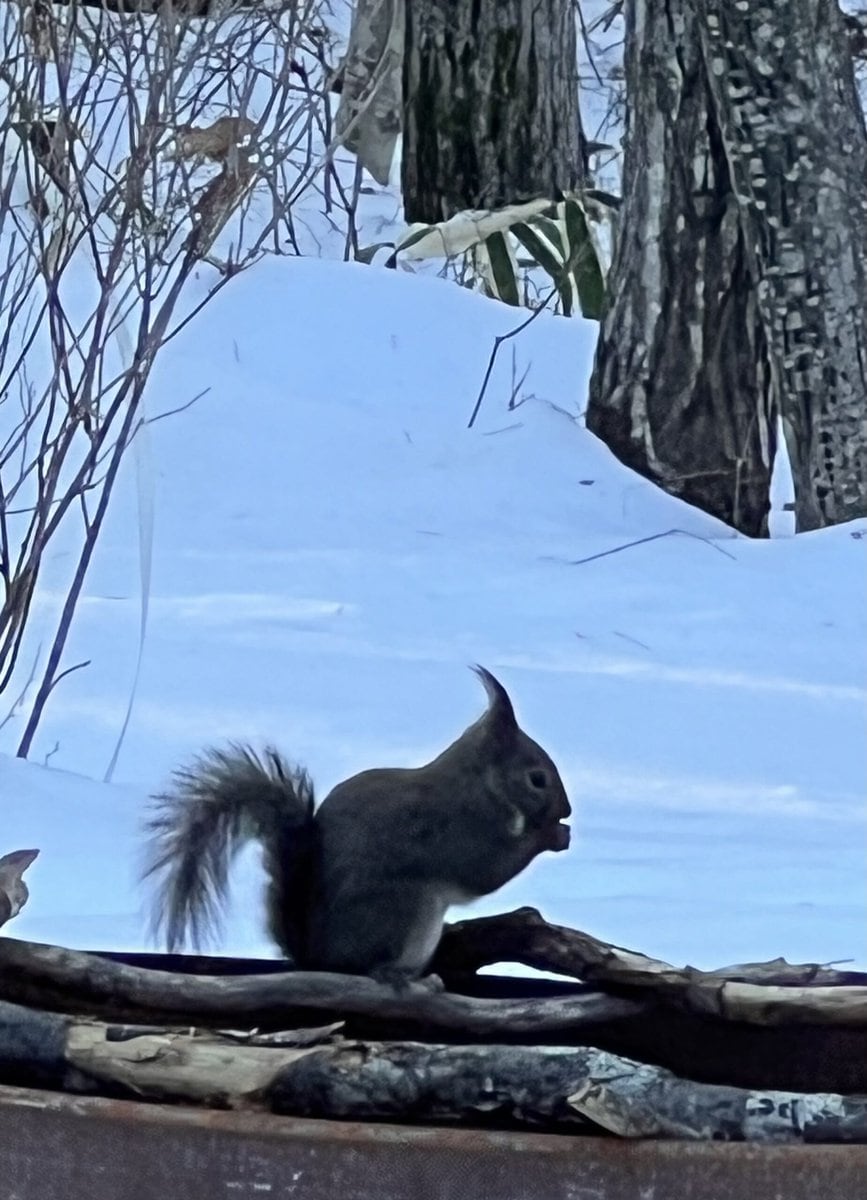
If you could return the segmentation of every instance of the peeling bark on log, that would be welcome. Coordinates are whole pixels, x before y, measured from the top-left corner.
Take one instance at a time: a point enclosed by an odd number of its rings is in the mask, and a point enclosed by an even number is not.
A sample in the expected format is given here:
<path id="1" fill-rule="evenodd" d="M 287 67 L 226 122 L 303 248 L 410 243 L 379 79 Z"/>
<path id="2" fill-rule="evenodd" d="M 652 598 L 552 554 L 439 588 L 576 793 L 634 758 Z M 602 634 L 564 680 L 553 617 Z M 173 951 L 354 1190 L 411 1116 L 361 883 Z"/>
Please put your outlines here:
<path id="1" fill-rule="evenodd" d="M 132 1097 L 224 1108 L 240 1108 L 256 1104 L 270 1108 L 265 1099 L 279 1076 L 307 1054 L 318 1052 L 319 1048 L 292 1048 L 246 1045 L 212 1035 L 193 1035 L 188 1031 L 169 1030 L 144 1034 L 118 1042 L 107 1040 L 105 1025 L 72 1023 L 67 1034 L 66 1057 L 69 1065 L 89 1080 Z"/>
<path id="2" fill-rule="evenodd" d="M 511 204 L 573 191 L 583 184 L 577 87 L 576 17 L 570 0 L 539 0 L 531 5 L 515 0 L 413 0 L 408 4 L 403 84 L 402 191 L 407 222 L 439 222 L 467 209 L 498 209 Z"/>
<path id="3" fill-rule="evenodd" d="M 314 1052 L 292 1063 L 276 1080 L 271 1093 L 275 1110 L 301 1116 L 442 1121 L 459 1119 L 524 1124 L 551 1129 L 603 1129 L 618 1136 L 782 1142 L 826 1141 L 867 1142 L 867 1097 L 769 1092 L 696 1084 L 663 1070 L 591 1048 L 484 1046 L 424 1046 L 416 1044 L 346 1045 Z"/>
<path id="4" fill-rule="evenodd" d="M 117 1028 L 0 1003 L 0 1083 L 53 1088 L 57 1090 L 231 1108 L 260 1108 L 288 1115 L 369 1120 L 452 1121 L 511 1126 L 524 1124 L 571 1131 L 603 1129 L 623 1137 L 665 1137 L 830 1142 L 867 1140 L 867 1097 L 794 1093 L 790 1090 L 705 1085 L 684 1079 L 669 1071 L 592 1047 L 449 1046 L 398 1042 L 342 1041 L 328 1029 L 316 1031 L 320 1045 L 308 1046 L 308 1031 L 285 1032 L 270 1046 L 267 1039 L 189 1030 Z"/>
<path id="5" fill-rule="evenodd" d="M 867 1142 L 867 1098 L 824 1094 L 801 1095 L 695 1084 L 664 1070 L 591 1048 L 482 1045 L 457 1047 L 411 1043 L 342 1042 L 312 1047 L 246 1045 L 220 1034 L 172 1030 L 135 1034 L 134 1029 L 115 1041 L 110 1028 L 95 1022 L 81 1023 L 0 1004 L 0 1077 L 8 1083 L 9 1047 L 30 1022 L 51 1046 L 51 1063 L 29 1060 L 22 1054 L 16 1064 L 17 1083 L 46 1083 L 46 1067 L 54 1067 L 53 1084 L 73 1092 L 106 1091 L 112 1095 L 231 1108 L 258 1108 L 292 1116 L 421 1122 L 461 1122 L 508 1127 L 525 1126 L 576 1132 L 606 1131 L 624 1138 L 683 1138 L 785 1143 L 814 1142 Z"/>
<path id="6" fill-rule="evenodd" d="M 782 416 L 795 478 L 798 527 L 807 530 L 867 512 L 867 267 L 867 144 L 839 9 L 825 0 L 772 0 L 735 6 L 715 0 L 632 0 L 627 6 L 627 75 L 629 99 L 621 231 L 609 280 L 610 307 L 602 324 L 587 413 L 588 424 L 624 462 L 672 492 L 750 535 L 766 534 L 777 418 Z"/>

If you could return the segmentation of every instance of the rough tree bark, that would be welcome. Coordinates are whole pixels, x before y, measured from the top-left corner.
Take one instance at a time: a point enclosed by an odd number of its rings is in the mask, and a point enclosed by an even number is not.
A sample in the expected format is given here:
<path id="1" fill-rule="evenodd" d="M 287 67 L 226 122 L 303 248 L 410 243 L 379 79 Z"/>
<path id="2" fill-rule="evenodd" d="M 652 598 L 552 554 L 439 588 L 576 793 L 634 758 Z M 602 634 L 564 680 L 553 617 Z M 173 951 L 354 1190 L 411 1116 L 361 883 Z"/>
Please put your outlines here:
<path id="1" fill-rule="evenodd" d="M 610 277 L 610 306 L 602 324 L 586 421 L 624 462 L 669 490 L 752 536 L 767 533 L 768 494 L 778 417 L 782 416 L 795 483 L 798 528 L 805 531 L 867 513 L 867 278 L 867 141 L 854 83 L 851 59 L 836 0 L 770 0 L 738 5 L 716 0 L 631 0 L 627 7 L 627 129 L 621 233 Z"/>
<path id="2" fill-rule="evenodd" d="M 583 180 L 580 155 L 575 16 L 571 0 L 537 0 L 531 5 L 519 0 L 413 0 L 407 5 L 403 89 L 402 191 L 407 222 L 437 222 L 466 209 L 489 209 L 575 190 Z"/>
<path id="3" fill-rule="evenodd" d="M 393 159 L 401 128 L 402 96 L 402 68 L 404 48 L 406 0 L 356 0 L 347 50 L 339 75 L 340 101 L 335 118 L 335 135 L 358 159 L 362 166 L 383 186 L 388 183 Z"/>

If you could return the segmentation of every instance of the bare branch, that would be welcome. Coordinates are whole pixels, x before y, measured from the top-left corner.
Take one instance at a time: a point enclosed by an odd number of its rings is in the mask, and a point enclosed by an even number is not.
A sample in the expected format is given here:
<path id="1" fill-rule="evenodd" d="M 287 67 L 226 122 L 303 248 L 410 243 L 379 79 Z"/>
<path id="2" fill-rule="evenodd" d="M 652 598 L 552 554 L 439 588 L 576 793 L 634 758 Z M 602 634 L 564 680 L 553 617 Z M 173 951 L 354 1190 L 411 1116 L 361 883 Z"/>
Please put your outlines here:
<path id="1" fill-rule="evenodd" d="M 289 7 L 190 0 L 165 8 L 154 2 L 84 0 L 66 10 L 37 1 L 29 7 L 4 4 L 0 13 L 0 448 L 0 692 L 14 679 L 45 552 L 60 533 L 78 538 L 78 549 L 19 753 L 26 755 L 53 687 L 61 675 L 65 644 L 121 462 L 141 421 L 140 405 L 156 358 L 232 277 L 294 240 L 292 206 L 334 170 L 324 155 L 329 73 L 320 0 L 300 0 Z M 219 266 L 220 276 L 203 298 L 190 295 L 191 276 L 205 260 Z"/>

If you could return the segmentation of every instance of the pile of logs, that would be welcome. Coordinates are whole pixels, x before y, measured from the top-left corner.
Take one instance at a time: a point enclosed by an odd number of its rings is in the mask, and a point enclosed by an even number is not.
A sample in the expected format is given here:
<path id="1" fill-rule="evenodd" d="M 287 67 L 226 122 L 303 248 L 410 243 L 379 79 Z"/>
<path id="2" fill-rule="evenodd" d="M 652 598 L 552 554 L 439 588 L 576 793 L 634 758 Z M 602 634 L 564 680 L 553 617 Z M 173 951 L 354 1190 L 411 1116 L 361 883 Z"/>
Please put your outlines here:
<path id="1" fill-rule="evenodd" d="M 370 979 L 286 970 L 285 963 L 188 956 L 96 954 L 0 938 L 0 1083 L 212 1107 L 255 1109 L 296 1116 L 525 1128 L 646 1138 L 749 1140 L 759 1142 L 867 1142 L 867 974 L 777 961 L 704 971 L 673 966 L 546 922 L 534 909 L 523 909 L 502 916 L 465 921 L 447 928 L 433 966 L 437 976 L 398 990 Z M 559 979 L 480 975 L 479 968 L 508 961 L 558 975 Z"/>

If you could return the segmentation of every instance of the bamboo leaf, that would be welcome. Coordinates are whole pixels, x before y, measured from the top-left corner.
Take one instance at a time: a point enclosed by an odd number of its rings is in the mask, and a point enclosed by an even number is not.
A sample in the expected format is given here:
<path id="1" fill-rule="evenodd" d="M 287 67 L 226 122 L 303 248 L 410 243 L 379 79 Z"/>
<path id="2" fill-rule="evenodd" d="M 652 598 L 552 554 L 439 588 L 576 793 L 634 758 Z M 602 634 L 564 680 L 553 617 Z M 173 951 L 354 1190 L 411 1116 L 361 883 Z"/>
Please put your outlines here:
<path id="1" fill-rule="evenodd" d="M 548 216 L 540 216 L 528 222 L 544 241 L 549 244 L 561 263 L 565 263 L 567 256 L 567 245 L 563 235 L 562 223 Z"/>
<path id="2" fill-rule="evenodd" d="M 355 260 L 368 265 L 372 263 L 379 250 L 384 249 L 393 249 L 395 243 L 389 242 L 379 242 L 358 248 L 355 255 Z"/>
<path id="3" fill-rule="evenodd" d="M 515 225 L 511 231 L 539 265 L 549 276 L 559 292 L 564 315 L 569 316 L 572 311 L 572 289 L 565 273 L 565 258 L 556 252 L 550 227 L 556 224 L 551 221 L 546 221 L 542 229 L 538 228 L 539 223 L 538 219 L 531 223 Z"/>
<path id="4" fill-rule="evenodd" d="M 523 204 L 511 205 L 499 210 L 465 210 L 446 220 L 435 224 L 410 226 L 397 245 L 397 251 L 407 257 L 414 259 L 449 257 L 462 253 L 483 242 L 492 234 L 509 230 L 514 223 L 527 220 L 550 207 L 550 200 L 540 199 Z"/>
<path id="5" fill-rule="evenodd" d="M 520 306 L 520 298 L 516 265 L 506 233 L 497 232 L 487 238 L 484 245 L 490 268 L 489 281 L 495 296 L 504 302 L 513 306 Z"/>
<path id="6" fill-rule="evenodd" d="M 577 199 L 571 198 L 563 203 L 563 219 L 568 249 L 568 271 L 584 318 L 600 320 L 604 306 L 605 284 L 596 249 L 591 236 L 583 207 Z"/>

